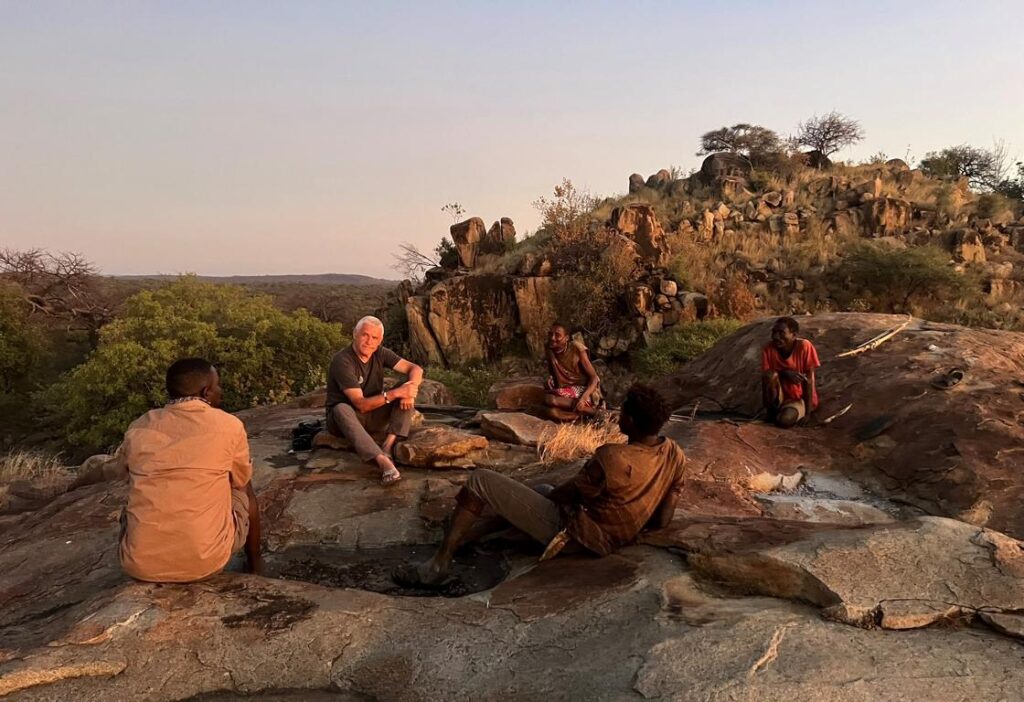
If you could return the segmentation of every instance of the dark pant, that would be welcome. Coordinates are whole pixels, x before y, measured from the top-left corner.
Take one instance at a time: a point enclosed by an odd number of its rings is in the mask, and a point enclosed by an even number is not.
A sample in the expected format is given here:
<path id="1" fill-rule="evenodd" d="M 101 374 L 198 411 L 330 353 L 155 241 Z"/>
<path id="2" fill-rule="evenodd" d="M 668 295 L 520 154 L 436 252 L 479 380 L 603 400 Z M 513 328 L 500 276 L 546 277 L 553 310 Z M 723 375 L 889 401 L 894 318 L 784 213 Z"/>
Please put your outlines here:
<path id="1" fill-rule="evenodd" d="M 352 445 L 358 456 L 364 461 L 372 461 L 383 452 L 370 434 L 393 434 L 401 438 L 408 437 L 413 410 L 404 410 L 394 403 L 384 405 L 370 412 L 364 413 L 357 412 L 354 407 L 346 403 L 340 403 L 332 408 L 327 414 L 327 427 L 329 432 L 335 435 L 345 437 Z"/>
<path id="2" fill-rule="evenodd" d="M 546 546 L 562 528 L 561 513 L 556 504 L 529 486 L 490 470 L 478 468 L 474 470 L 463 487 L 478 498 L 500 516 L 517 528 Z"/>

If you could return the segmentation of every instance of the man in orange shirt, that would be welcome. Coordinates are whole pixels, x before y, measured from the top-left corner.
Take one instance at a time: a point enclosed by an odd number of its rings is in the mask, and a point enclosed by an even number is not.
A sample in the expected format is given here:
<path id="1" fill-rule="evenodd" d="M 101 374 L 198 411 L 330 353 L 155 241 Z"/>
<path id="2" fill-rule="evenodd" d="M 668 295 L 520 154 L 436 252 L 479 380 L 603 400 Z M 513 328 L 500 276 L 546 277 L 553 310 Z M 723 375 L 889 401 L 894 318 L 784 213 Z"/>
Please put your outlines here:
<path id="1" fill-rule="evenodd" d="M 763 348 L 761 369 L 763 402 L 769 420 L 784 428 L 792 427 L 818 407 L 819 400 L 815 380 L 815 369 L 821 365 L 816 349 L 809 340 L 798 338 L 799 323 L 791 317 L 780 317 L 771 329 L 771 341 Z"/>
<path id="2" fill-rule="evenodd" d="M 119 552 L 122 569 L 136 579 L 153 582 L 190 582 L 204 579 L 223 570 L 233 553 L 244 547 L 248 572 L 260 573 L 262 566 L 260 551 L 260 514 L 251 482 L 252 470 L 246 432 L 240 419 L 218 409 L 223 395 L 216 369 L 204 359 L 190 358 L 177 361 L 167 370 L 166 383 L 169 401 L 163 408 L 151 410 L 130 425 L 114 457 L 93 474 L 80 476 L 75 485 L 125 478 L 129 481 L 127 504 L 123 513 Z"/>

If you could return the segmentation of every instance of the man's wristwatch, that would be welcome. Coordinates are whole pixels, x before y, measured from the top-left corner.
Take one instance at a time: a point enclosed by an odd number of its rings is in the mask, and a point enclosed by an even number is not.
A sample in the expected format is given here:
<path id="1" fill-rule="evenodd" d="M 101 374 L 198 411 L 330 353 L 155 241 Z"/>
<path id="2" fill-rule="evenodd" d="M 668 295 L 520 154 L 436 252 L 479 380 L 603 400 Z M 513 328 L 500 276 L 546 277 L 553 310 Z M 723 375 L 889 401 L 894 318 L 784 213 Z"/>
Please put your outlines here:
<path id="1" fill-rule="evenodd" d="M 383 392 L 383 396 L 385 403 L 385 404 L 389 404 L 389 402 L 386 390 L 384 391 Z"/>

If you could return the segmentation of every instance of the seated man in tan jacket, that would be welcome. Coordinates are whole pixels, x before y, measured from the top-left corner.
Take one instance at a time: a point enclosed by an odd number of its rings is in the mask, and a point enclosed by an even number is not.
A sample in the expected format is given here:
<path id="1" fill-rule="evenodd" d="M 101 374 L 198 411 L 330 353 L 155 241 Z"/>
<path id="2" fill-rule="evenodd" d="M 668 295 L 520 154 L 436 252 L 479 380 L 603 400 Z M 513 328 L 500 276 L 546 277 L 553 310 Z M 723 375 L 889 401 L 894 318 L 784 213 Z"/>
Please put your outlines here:
<path id="1" fill-rule="evenodd" d="M 153 582 L 188 582 L 201 580 L 222 571 L 233 553 L 244 547 L 248 572 L 261 572 L 262 566 L 260 551 L 260 515 L 251 482 L 252 470 L 246 433 L 241 420 L 219 409 L 222 393 L 216 369 L 204 359 L 190 358 L 177 361 L 167 370 L 166 383 L 169 401 L 163 408 L 151 410 L 130 425 L 114 458 L 90 475 L 81 475 L 75 486 L 127 477 L 129 486 L 120 539 L 120 561 L 125 572 L 136 579 Z"/>

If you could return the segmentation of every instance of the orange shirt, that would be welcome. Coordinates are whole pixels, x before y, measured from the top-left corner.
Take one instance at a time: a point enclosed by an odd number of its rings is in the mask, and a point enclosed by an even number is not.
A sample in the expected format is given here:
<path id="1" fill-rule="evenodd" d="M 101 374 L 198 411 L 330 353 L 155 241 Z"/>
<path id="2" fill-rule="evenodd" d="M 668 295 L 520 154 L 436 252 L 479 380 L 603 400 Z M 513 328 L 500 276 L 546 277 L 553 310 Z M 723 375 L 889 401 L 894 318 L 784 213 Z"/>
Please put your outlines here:
<path id="1" fill-rule="evenodd" d="M 202 579 L 218 572 L 228 563 L 234 543 L 234 527 L 231 498 L 231 488 L 243 488 L 251 481 L 252 471 L 246 432 L 240 419 L 198 400 L 190 400 L 151 411 L 133 422 L 106 473 L 128 472 L 129 486 L 125 526 L 120 545 L 121 564 L 126 573 L 137 579 L 156 582 L 188 582 Z"/>
<path id="2" fill-rule="evenodd" d="M 774 344 L 770 343 L 764 347 L 762 355 L 762 372 L 771 371 L 779 372 L 785 370 L 793 371 L 806 375 L 821 365 L 815 348 L 809 340 L 797 338 L 791 353 L 787 358 L 783 358 Z M 803 388 L 801 382 L 789 382 L 783 379 L 781 383 L 786 403 L 803 399 Z M 815 383 L 811 405 L 811 409 L 816 409 L 819 403 L 817 388 Z"/>

